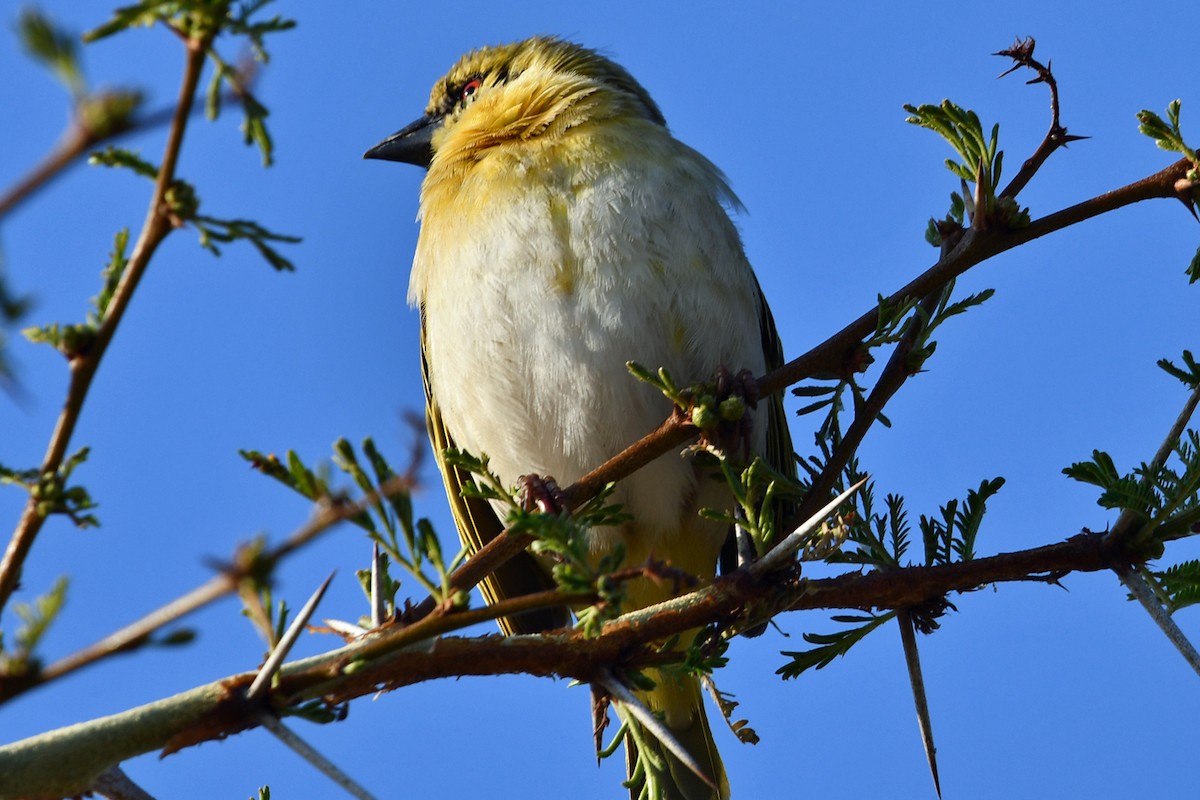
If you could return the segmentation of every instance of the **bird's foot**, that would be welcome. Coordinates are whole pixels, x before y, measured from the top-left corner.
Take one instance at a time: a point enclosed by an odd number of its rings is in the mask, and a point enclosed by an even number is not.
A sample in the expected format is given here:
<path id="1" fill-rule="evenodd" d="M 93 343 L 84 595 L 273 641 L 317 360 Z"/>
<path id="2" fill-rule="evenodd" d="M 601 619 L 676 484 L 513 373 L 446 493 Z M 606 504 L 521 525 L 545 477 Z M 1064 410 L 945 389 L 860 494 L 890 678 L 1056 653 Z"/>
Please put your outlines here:
<path id="1" fill-rule="evenodd" d="M 716 425 L 705 432 L 703 439 L 728 453 L 740 453 L 745 459 L 750 456 L 753 431 L 753 418 L 747 414 L 747 410 L 757 408 L 759 397 L 759 387 L 753 373 L 745 369 L 732 373 L 723 365 L 716 370 L 713 381 L 713 407 L 716 411 Z"/>
<path id="2" fill-rule="evenodd" d="M 519 500 L 523 509 L 527 511 L 539 511 L 543 513 L 557 515 L 561 514 L 568 508 L 563 492 L 552 477 L 529 474 L 520 476 L 517 480 L 519 491 Z"/>

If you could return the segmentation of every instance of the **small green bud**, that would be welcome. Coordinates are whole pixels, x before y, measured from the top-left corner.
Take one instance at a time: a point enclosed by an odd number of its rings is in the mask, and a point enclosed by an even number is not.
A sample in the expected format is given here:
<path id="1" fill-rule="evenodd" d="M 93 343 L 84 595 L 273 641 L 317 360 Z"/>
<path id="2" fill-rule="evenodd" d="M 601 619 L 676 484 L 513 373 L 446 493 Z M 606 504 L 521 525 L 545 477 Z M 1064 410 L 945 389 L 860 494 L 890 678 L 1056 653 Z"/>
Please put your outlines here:
<path id="1" fill-rule="evenodd" d="M 703 405 L 697 405 L 692 407 L 691 416 L 691 422 L 699 428 L 707 430 L 716 427 L 719 420 L 717 415 L 713 410 L 711 406 Z"/>
<path id="2" fill-rule="evenodd" d="M 87 491 L 83 486 L 69 487 L 63 494 L 63 498 L 67 501 L 73 503 L 79 503 L 88 502 L 90 498 L 88 496 Z"/>
<path id="3" fill-rule="evenodd" d="M 69 359 L 86 356 L 94 343 L 96 336 L 95 329 L 87 325 L 68 325 L 63 328 L 61 340 L 58 345 L 59 351 Z"/>
<path id="4" fill-rule="evenodd" d="M 468 607 L 470 602 L 470 596 L 468 592 L 461 590 L 457 590 L 452 594 L 450 598 L 452 606 L 456 609 L 464 609 Z"/>
<path id="5" fill-rule="evenodd" d="M 431 561 L 435 563 L 440 563 L 442 559 L 439 540 L 430 528 L 427 534 L 421 537 L 421 542 L 425 552 Z"/>
<path id="6" fill-rule="evenodd" d="M 136 91 L 117 90 L 102 92 L 84 97 L 78 104 L 76 111 L 78 122 L 94 140 L 100 140 L 124 131 L 130 127 L 133 115 L 142 102 L 143 97 L 141 93 Z"/>
<path id="7" fill-rule="evenodd" d="M 342 674 L 347 675 L 352 675 L 362 670 L 367 666 L 365 661 L 360 659 L 349 661 L 342 669 Z"/>
<path id="8" fill-rule="evenodd" d="M 726 421 L 736 421 L 741 419 L 746 413 L 746 403 L 742 398 L 736 395 L 732 395 L 720 403 L 718 408 L 720 417 Z"/>
<path id="9" fill-rule="evenodd" d="M 200 206 L 200 202 L 192 186 L 183 180 L 175 180 L 167 190 L 164 199 L 172 215 L 181 220 L 188 220 L 194 217 Z"/>

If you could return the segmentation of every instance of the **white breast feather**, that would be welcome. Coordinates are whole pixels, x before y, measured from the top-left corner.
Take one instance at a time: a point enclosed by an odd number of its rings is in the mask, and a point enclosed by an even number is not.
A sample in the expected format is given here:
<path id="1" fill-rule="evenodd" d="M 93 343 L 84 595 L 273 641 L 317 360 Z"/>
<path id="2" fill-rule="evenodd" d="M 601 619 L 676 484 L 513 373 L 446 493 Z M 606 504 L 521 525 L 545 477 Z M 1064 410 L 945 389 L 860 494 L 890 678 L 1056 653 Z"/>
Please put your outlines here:
<path id="1" fill-rule="evenodd" d="M 662 423 L 670 404 L 656 390 L 631 378 L 624 364 L 631 359 L 651 368 L 666 366 L 680 385 L 710 379 L 717 366 L 764 372 L 755 284 L 734 228 L 720 202 L 728 188 L 710 163 L 656 126 L 635 152 L 621 152 L 622 170 L 596 163 L 586 185 L 564 185 L 561 175 L 517 174 L 510 164 L 504 176 L 477 169 L 459 193 L 462 207 L 424 219 L 409 296 L 425 306 L 429 376 L 447 428 L 461 448 L 490 455 L 492 468 L 508 483 L 527 472 L 553 476 L 565 486 Z M 670 536 L 698 506 L 722 503 L 721 490 L 698 486 L 691 463 L 671 452 L 624 481 L 617 496 L 643 531 Z M 766 416 L 757 423 L 755 450 L 764 449 Z M 566 263 L 574 270 L 574 281 L 556 280 Z"/>

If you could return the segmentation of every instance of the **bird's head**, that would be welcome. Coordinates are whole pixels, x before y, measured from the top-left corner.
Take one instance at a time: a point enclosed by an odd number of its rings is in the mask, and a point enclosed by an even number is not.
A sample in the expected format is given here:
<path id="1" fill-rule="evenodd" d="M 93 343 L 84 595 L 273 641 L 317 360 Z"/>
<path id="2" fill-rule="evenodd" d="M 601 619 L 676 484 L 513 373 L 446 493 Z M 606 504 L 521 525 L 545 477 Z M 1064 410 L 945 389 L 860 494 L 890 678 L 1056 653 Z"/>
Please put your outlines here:
<path id="1" fill-rule="evenodd" d="M 466 54 L 435 84 L 424 115 L 366 152 L 363 157 L 397 161 L 428 167 L 435 161 L 452 162 L 479 159 L 490 148 L 555 139 L 586 123 L 615 118 L 638 119 L 665 126 L 663 116 L 644 88 L 623 68 L 597 52 L 557 38 L 534 37 L 516 43 L 482 48 Z"/>

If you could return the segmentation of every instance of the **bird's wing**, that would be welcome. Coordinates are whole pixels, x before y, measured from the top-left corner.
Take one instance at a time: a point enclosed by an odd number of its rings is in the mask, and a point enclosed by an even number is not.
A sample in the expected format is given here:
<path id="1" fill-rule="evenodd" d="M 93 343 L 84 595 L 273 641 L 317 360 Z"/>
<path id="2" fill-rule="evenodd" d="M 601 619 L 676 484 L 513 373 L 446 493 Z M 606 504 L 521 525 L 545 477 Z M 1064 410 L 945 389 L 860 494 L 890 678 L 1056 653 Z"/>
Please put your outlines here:
<path id="1" fill-rule="evenodd" d="M 783 393 L 776 393 L 767 398 L 768 410 L 767 452 L 763 455 L 775 470 L 792 479 L 797 478 L 797 466 L 783 402 Z M 766 370 L 770 372 L 785 364 L 781 341 L 770 309 L 756 277 L 755 286 L 758 298 L 760 331 L 764 351 Z M 796 510 L 796 504 L 792 499 L 786 498 L 776 502 L 775 516 L 777 532 L 783 535 L 782 526 L 789 523 Z"/>
<path id="2" fill-rule="evenodd" d="M 444 455 L 446 450 L 455 446 L 452 436 L 445 426 L 437 404 L 432 395 L 426 358 L 425 329 L 422 310 L 421 342 L 422 372 L 426 404 L 426 422 L 436 461 L 444 481 L 453 516 L 462 542 L 473 555 L 505 529 L 489 502 L 479 498 L 463 496 L 462 488 L 473 481 L 472 475 L 446 463 Z M 524 550 L 481 581 L 481 590 L 488 603 L 554 588 L 554 583 L 534 557 Z M 570 625 L 570 611 L 561 607 L 531 611 L 514 617 L 502 617 L 497 620 L 504 634 L 533 633 Z"/>

